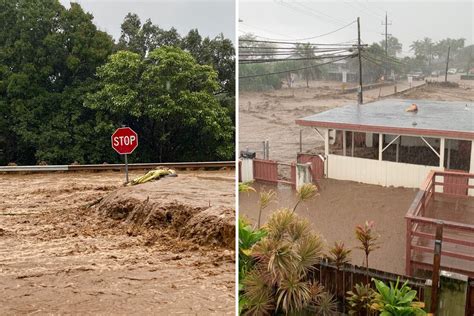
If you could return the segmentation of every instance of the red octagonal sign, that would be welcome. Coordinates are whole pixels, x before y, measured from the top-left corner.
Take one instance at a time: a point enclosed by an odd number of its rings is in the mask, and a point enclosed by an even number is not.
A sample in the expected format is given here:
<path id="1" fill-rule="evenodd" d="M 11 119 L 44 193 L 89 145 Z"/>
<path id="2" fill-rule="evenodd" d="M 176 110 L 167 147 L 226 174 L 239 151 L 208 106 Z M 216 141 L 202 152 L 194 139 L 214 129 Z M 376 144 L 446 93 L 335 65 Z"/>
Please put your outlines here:
<path id="1" fill-rule="evenodd" d="M 137 133 L 128 127 L 123 127 L 117 129 L 111 136 L 112 147 L 117 153 L 122 154 L 130 154 L 137 148 L 138 144 L 138 137 Z"/>

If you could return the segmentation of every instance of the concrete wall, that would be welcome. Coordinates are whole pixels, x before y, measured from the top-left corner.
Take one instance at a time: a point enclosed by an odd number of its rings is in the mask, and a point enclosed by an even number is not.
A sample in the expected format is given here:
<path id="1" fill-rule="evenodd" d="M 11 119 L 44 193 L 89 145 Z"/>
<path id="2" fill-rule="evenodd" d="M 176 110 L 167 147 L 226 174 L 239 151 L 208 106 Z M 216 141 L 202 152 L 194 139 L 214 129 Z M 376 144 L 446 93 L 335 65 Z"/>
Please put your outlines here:
<path id="1" fill-rule="evenodd" d="M 418 188 L 422 185 L 428 174 L 432 170 L 442 170 L 442 168 L 433 166 L 426 166 L 410 164 L 351 157 L 330 154 L 327 161 L 328 173 L 329 178 L 341 180 L 349 180 L 363 183 L 380 185 L 385 186 L 390 186 L 412 188 Z"/>

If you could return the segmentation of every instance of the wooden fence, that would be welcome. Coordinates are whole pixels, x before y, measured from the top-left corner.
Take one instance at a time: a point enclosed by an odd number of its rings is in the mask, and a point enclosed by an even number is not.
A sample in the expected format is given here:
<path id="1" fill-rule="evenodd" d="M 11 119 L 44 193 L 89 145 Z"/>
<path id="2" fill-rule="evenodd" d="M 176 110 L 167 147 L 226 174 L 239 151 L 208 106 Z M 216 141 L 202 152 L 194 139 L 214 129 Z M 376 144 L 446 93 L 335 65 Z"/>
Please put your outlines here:
<path id="1" fill-rule="evenodd" d="M 253 167 L 254 179 L 258 181 L 268 182 L 277 184 L 278 183 L 283 183 L 292 185 L 296 187 L 296 164 L 294 163 L 289 164 L 278 162 L 273 160 L 253 159 Z M 283 166 L 290 168 L 290 180 L 285 179 L 279 175 L 278 169 Z"/>
<path id="2" fill-rule="evenodd" d="M 325 289 L 336 297 L 340 305 L 339 308 L 343 313 L 347 312 L 347 291 L 351 291 L 356 284 L 366 284 L 366 268 L 349 264 L 345 264 L 339 269 L 332 263 L 324 259 L 320 264 L 317 265 L 317 269 L 314 273 L 314 279 L 324 286 Z M 373 278 L 380 280 L 388 284 L 393 281 L 396 284 L 398 277 L 402 285 L 403 282 L 408 281 L 408 286 L 417 291 L 417 299 L 421 301 L 425 300 L 425 291 L 430 288 L 425 279 L 404 276 L 373 269 L 369 269 L 369 281 Z M 374 282 L 370 282 L 372 288 L 375 288 Z"/>

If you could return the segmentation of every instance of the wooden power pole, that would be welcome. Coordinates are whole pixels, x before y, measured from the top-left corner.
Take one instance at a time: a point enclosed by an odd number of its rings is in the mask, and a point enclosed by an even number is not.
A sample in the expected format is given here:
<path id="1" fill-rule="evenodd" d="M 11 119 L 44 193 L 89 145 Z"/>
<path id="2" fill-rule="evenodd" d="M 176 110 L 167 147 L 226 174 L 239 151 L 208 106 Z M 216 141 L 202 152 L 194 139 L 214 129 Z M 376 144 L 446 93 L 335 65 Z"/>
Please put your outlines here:
<path id="1" fill-rule="evenodd" d="M 450 47 L 449 45 L 448 50 L 446 64 L 445 80 L 446 83 L 447 81 L 447 76 L 448 72 L 449 60 L 450 51 Z"/>
<path id="2" fill-rule="evenodd" d="M 385 27 L 385 33 L 381 34 L 385 36 L 385 54 L 388 59 L 388 36 L 392 35 L 390 34 L 388 34 L 388 25 L 391 25 L 391 23 L 388 23 L 388 16 L 386 11 L 385 18 L 385 24 L 383 21 L 382 23 Z M 388 75 L 388 63 L 386 60 L 385 65 L 384 72 L 385 78 L 385 80 Z"/>
<path id="3" fill-rule="evenodd" d="M 360 26 L 360 17 L 357 18 L 358 36 L 358 50 L 359 70 L 359 85 L 358 102 L 359 104 L 363 104 L 363 91 L 362 74 L 362 70 L 361 51 L 361 45 Z"/>

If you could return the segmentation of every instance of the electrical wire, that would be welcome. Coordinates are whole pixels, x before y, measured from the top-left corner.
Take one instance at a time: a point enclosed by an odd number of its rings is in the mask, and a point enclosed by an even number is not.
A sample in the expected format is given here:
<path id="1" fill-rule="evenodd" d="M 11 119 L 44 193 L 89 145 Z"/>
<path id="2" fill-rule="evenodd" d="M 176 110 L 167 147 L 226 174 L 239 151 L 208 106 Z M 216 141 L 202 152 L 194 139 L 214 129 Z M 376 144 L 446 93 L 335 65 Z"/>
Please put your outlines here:
<path id="1" fill-rule="evenodd" d="M 353 56 L 351 55 L 326 55 L 322 56 L 308 57 L 295 58 L 291 58 L 291 56 L 287 58 L 283 58 L 263 59 L 247 59 L 239 60 L 239 64 L 247 64 L 264 63 L 288 61 L 293 61 L 314 60 L 322 60 L 326 59 L 344 57 L 349 56 Z"/>
<path id="2" fill-rule="evenodd" d="M 353 46 L 354 44 L 347 43 L 343 42 L 339 43 L 332 43 L 334 44 L 328 43 L 309 43 L 293 42 L 266 40 L 246 39 L 239 39 L 239 42 L 246 42 L 259 43 L 276 44 L 291 45 L 303 44 L 307 44 L 317 46 Z"/>
<path id="3" fill-rule="evenodd" d="M 255 35 L 257 36 L 255 37 L 263 38 L 267 40 L 276 41 L 286 42 L 287 41 L 303 41 L 310 40 L 326 36 L 332 34 L 348 27 L 357 22 L 356 19 L 348 24 L 341 27 L 335 30 L 329 32 L 314 36 L 304 38 L 294 39 L 279 39 L 264 37 Z"/>
<path id="4" fill-rule="evenodd" d="M 239 79 L 246 79 L 259 77 L 273 75 L 299 71 L 314 68 L 333 63 L 350 58 L 357 56 L 357 54 L 353 54 L 355 55 L 351 55 L 332 61 L 328 62 L 300 68 L 296 69 L 291 69 L 283 71 L 274 72 L 270 73 L 260 74 L 244 76 L 239 76 Z"/>

